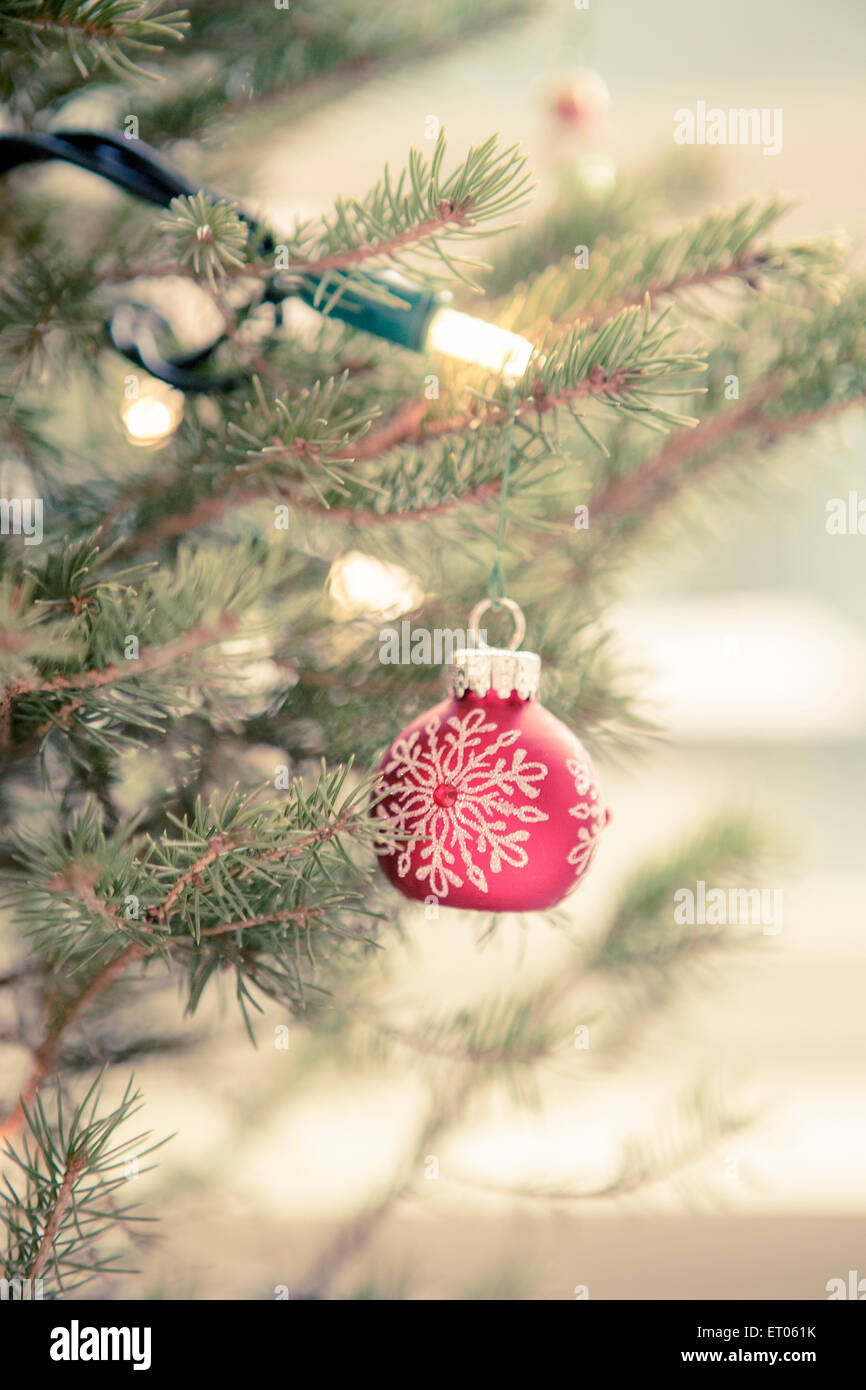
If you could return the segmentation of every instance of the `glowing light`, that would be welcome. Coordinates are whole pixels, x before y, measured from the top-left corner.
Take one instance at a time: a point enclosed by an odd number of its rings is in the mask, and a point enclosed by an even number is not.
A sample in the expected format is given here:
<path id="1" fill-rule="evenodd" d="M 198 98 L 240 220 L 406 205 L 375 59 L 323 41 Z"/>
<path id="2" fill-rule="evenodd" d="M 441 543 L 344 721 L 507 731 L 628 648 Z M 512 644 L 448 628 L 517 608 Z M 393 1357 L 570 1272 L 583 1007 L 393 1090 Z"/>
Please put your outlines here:
<path id="1" fill-rule="evenodd" d="M 401 567 L 382 562 L 361 552 L 353 551 L 333 562 L 327 583 L 328 592 L 340 618 L 346 620 L 363 615 L 378 616 L 385 619 L 391 619 L 416 607 L 423 597 L 423 592 L 409 573 Z"/>
<path id="2" fill-rule="evenodd" d="M 592 197 L 599 200 L 609 197 L 615 188 L 617 181 L 617 173 L 616 166 L 612 160 L 603 154 L 597 153 L 584 156 L 578 163 L 577 172 L 582 188 Z"/>
<path id="3" fill-rule="evenodd" d="M 234 638 L 219 643 L 216 650 L 219 656 L 227 659 L 230 667 L 219 676 L 219 685 L 225 695 L 244 700 L 248 713 L 254 706 L 260 710 L 266 709 L 273 694 L 283 681 L 283 672 L 273 659 L 273 644 L 265 633 Z"/>
<path id="4" fill-rule="evenodd" d="M 427 333 L 427 345 L 430 349 L 500 373 L 506 378 L 516 380 L 523 376 L 533 351 L 533 345 L 526 339 L 489 322 L 447 307 L 437 309 L 430 322 Z"/>
<path id="5" fill-rule="evenodd" d="M 129 441 L 139 447 L 153 447 L 167 439 L 178 428 L 183 412 L 183 395 L 180 391 L 168 388 L 160 388 L 157 383 L 145 387 L 139 394 L 125 401 L 121 413 L 123 427 Z"/>

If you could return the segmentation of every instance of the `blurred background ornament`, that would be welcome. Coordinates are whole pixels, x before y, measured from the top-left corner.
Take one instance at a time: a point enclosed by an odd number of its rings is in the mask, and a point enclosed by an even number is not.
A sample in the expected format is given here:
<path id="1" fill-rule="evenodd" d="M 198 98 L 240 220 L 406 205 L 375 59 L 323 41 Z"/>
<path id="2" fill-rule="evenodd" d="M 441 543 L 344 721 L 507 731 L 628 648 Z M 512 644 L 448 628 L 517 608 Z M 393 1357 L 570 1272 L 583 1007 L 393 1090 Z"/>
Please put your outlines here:
<path id="1" fill-rule="evenodd" d="M 597 129 L 607 115 L 610 105 L 610 93 L 604 78 L 592 69 L 582 68 L 575 72 L 573 76 L 557 84 L 550 96 L 550 109 L 559 124 L 573 131 L 584 131 Z"/>

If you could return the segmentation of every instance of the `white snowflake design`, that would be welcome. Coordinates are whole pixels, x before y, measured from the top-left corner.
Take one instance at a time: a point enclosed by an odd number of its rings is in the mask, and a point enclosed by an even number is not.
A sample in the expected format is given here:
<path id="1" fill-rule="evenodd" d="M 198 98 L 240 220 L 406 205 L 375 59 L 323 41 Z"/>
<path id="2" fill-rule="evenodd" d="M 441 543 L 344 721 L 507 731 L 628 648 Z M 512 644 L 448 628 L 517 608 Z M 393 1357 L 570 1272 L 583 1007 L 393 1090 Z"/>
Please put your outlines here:
<path id="1" fill-rule="evenodd" d="M 394 741 L 383 775 L 397 773 L 400 780 L 389 788 L 388 809 L 381 802 L 375 810 L 391 829 L 412 837 L 399 842 L 397 873 L 402 879 L 410 873 L 414 848 L 422 844 L 416 876 L 419 881 L 429 880 L 430 892 L 440 899 L 447 898 L 450 886 L 460 888 L 465 878 L 483 893 L 489 891 L 486 873 L 472 852 L 489 859 L 488 872 L 498 874 L 504 865 L 526 867 L 528 830 L 511 827 L 515 821 L 525 824 L 547 821 L 549 815 L 535 807 L 514 803 L 516 793 L 534 800 L 549 769 L 539 761 L 526 761 L 526 750 L 514 749 L 509 767 L 507 757 L 497 755 L 520 740 L 520 730 L 505 730 L 489 742 L 484 736 L 497 733 L 497 723 L 488 720 L 486 710 L 475 708 L 462 717 L 451 715 L 443 729 L 438 715 L 425 724 L 426 746 L 417 731 Z"/>
<path id="2" fill-rule="evenodd" d="M 569 809 L 569 814 L 588 823 L 581 826 L 578 832 L 578 841 L 568 855 L 568 862 L 575 867 L 577 878 L 584 873 L 592 859 L 597 848 L 601 832 L 606 824 L 606 812 L 587 765 L 578 760 L 567 760 L 566 767 L 575 779 L 575 792 L 584 799 Z"/>

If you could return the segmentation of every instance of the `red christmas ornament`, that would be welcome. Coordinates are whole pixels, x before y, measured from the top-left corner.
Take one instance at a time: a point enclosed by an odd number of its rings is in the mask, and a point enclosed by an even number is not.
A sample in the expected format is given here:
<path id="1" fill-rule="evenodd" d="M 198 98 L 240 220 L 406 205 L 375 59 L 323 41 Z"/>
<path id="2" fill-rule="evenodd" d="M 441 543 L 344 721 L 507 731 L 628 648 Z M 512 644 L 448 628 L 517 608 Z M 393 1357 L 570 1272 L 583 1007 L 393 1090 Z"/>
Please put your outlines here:
<path id="1" fill-rule="evenodd" d="M 518 605 L 502 600 L 518 621 L 512 649 L 477 647 L 455 652 L 451 696 L 417 718 L 393 740 L 382 761 L 374 814 L 396 837 L 383 840 L 378 849 L 381 867 L 392 884 L 408 898 L 459 908 L 494 912 L 543 910 L 554 906 L 582 880 L 594 855 L 601 831 L 609 820 L 588 755 L 576 737 L 536 700 L 541 659 L 534 653 L 515 650 L 526 628 Z M 477 634 L 477 622 L 488 605 L 484 600 L 470 617 L 470 632 Z"/>
<path id="2" fill-rule="evenodd" d="M 597 123 L 606 115 L 610 105 L 610 94 L 606 83 L 600 75 L 590 69 L 581 69 L 551 94 L 550 108 L 556 118 L 565 125 L 574 128 L 586 127 Z"/>

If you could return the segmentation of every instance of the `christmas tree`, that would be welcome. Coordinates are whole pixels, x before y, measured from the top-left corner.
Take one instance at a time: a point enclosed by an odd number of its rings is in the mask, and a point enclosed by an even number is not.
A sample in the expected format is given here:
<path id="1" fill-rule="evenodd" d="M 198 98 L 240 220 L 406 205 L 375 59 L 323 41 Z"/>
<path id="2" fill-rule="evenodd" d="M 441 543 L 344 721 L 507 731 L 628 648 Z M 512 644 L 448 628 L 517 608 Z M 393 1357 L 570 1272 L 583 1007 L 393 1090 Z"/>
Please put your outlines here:
<path id="1" fill-rule="evenodd" d="M 625 754 L 649 734 L 635 685 L 611 657 L 604 613 L 648 529 L 684 496 L 735 477 L 748 487 L 777 443 L 861 403 L 866 389 L 866 287 L 851 275 L 840 239 L 786 240 L 781 202 L 752 202 L 685 222 L 669 165 L 593 193 L 576 173 L 551 201 L 538 200 L 523 155 L 482 128 L 472 149 L 454 149 L 436 128 L 373 185 L 289 226 L 273 226 L 250 210 L 244 160 L 222 154 L 228 136 L 252 145 L 278 99 L 281 132 L 319 103 L 522 12 L 512 0 L 446 0 L 434 7 L 374 7 L 357 0 L 252 7 L 198 0 L 181 11 L 155 0 L 13 0 L 0 16 L 3 119 L 0 324 L 0 782 L 4 900 L 0 1040 L 13 1058 L 3 1080 L 5 1279 L 44 1282 L 46 1296 L 118 1296 L 140 1210 L 129 1183 L 167 1136 L 138 1133 L 148 1100 L 128 1078 L 138 1060 L 200 1044 L 193 1014 L 227 982 L 252 1041 L 293 1028 L 307 1041 L 296 1067 L 341 1066 L 350 1053 L 417 1069 L 426 1095 L 422 1118 L 397 1169 L 310 1263 L 302 1291 L 328 1297 L 349 1258 L 420 1177 L 433 1144 L 503 1081 L 524 1092 L 590 1017 L 602 1016 L 599 1046 L 618 1062 L 688 962 L 725 944 L 725 926 L 683 930 L 669 908 L 679 884 L 742 877 L 767 847 L 755 826 L 725 812 L 665 858 L 631 868 L 589 940 L 569 940 L 565 967 L 464 1009 L 402 1008 L 381 987 L 381 961 L 400 939 L 440 929 L 460 864 L 440 856 L 440 881 L 420 879 L 413 904 L 376 869 L 411 841 L 411 820 L 396 825 L 376 770 L 399 730 L 441 698 L 442 643 L 484 598 L 491 645 L 506 642 L 510 598 L 525 615 L 528 645 L 543 658 L 543 705 L 600 757 Z M 740 1121 L 696 1094 L 686 1140 L 663 1153 L 637 1144 L 614 1179 L 578 1196 L 631 1192 Z M 460 842 L 482 906 L 494 876 L 548 832 L 526 815 L 518 838 L 468 863 L 494 824 L 475 822 Z M 462 920 L 479 944 L 502 926 L 501 908 Z M 57 161 L 84 169 L 64 184 Z"/>

